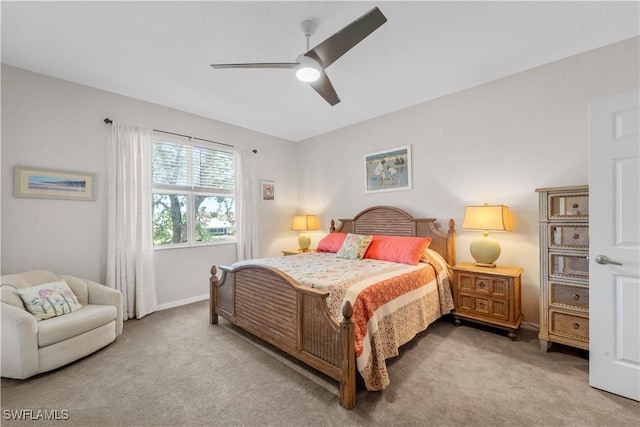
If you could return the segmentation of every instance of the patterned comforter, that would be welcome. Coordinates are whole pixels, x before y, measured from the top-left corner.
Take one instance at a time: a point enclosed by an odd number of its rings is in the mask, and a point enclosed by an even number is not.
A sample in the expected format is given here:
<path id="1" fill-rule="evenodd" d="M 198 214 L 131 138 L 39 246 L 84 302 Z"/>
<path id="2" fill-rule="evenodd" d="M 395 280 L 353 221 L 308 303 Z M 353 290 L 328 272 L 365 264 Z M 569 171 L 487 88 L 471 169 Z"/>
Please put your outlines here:
<path id="1" fill-rule="evenodd" d="M 442 315 L 454 309 L 450 285 L 450 269 L 444 260 L 435 252 L 428 250 L 424 261 L 415 266 L 371 259 L 353 260 L 336 257 L 334 253 L 306 253 L 292 256 L 256 259 L 238 262 L 234 266 L 253 264 L 272 266 L 287 274 L 301 284 L 330 292 L 327 301 L 329 311 L 339 323 L 342 319 L 341 309 L 344 303 L 350 300 L 354 309 L 353 319 L 355 326 L 355 345 L 357 366 L 368 390 L 382 390 L 390 383 L 385 360 L 398 354 L 398 349 Z"/>

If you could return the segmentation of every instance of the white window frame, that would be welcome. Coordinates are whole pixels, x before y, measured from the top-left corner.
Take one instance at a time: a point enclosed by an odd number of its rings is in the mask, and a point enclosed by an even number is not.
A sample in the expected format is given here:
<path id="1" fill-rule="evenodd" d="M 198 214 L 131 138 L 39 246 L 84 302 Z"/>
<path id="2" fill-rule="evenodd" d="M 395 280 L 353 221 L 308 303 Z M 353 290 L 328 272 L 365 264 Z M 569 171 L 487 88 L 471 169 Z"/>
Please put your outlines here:
<path id="1" fill-rule="evenodd" d="M 154 250 L 159 250 L 192 247 L 198 247 L 215 245 L 236 244 L 237 240 L 235 235 L 227 239 L 202 242 L 196 241 L 196 213 L 194 208 L 196 196 L 223 197 L 232 198 L 237 201 L 237 195 L 235 189 L 231 191 L 220 189 L 216 190 L 206 191 L 201 187 L 195 187 L 192 182 L 187 185 L 154 184 L 152 177 L 152 196 L 159 195 L 182 195 L 186 196 L 186 219 L 187 241 L 180 243 L 173 243 L 154 246 Z M 234 156 L 234 166 L 235 164 L 235 152 L 231 149 L 225 149 L 213 144 L 209 144 L 205 142 L 197 142 L 190 138 L 185 138 L 158 133 L 154 133 L 152 138 L 153 144 L 157 141 L 170 143 L 180 145 L 202 148 L 229 153 Z M 190 157 L 187 161 L 187 176 L 192 177 L 193 169 L 192 159 Z M 193 151 L 189 151 L 190 156 Z"/>

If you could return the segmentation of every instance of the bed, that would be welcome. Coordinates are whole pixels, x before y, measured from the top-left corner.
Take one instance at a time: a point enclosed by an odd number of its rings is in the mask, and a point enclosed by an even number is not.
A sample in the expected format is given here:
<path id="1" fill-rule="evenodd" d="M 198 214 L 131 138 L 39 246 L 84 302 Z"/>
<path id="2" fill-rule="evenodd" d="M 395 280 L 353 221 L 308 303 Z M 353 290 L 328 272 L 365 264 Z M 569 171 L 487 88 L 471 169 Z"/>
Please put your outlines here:
<path id="1" fill-rule="evenodd" d="M 291 256 L 242 261 L 229 266 L 212 266 L 210 272 L 210 324 L 217 324 L 220 316 L 339 382 L 340 404 L 349 410 L 355 406 L 357 370 L 362 377 L 368 390 L 382 390 L 389 384 L 385 360 L 398 354 L 398 349 L 442 315 L 454 309 L 449 280 L 450 266 L 455 264 L 455 223 L 449 219 L 447 232 L 440 231 L 435 218 L 414 218 L 402 209 L 386 206 L 376 206 L 364 210 L 350 219 L 340 219 L 338 228 L 331 220 L 330 234 L 320 242 L 318 249 L 341 246 L 340 250 L 318 251 Z M 403 248 L 420 243 L 420 251 L 424 249 L 424 241 L 428 240 L 428 246 L 418 263 L 390 261 L 386 259 L 352 259 L 344 253 L 347 242 L 361 241 L 373 238 L 365 253 L 372 253 L 383 248 L 379 243 L 395 239 L 403 242 Z"/>

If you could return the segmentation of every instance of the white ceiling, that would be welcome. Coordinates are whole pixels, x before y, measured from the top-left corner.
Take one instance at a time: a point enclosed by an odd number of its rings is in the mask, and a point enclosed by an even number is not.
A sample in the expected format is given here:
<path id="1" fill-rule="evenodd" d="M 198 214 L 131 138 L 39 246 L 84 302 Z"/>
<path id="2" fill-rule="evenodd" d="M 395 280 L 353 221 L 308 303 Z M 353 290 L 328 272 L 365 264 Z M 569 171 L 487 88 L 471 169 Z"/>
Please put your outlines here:
<path id="1" fill-rule="evenodd" d="M 191 2 L 1 2 L 2 35 L 2 63 L 166 106 L 291 140 L 301 140 L 579 53 L 639 35 L 639 2 L 484 2 L 438 2 L 424 1 L 354 2 L 332 1 L 310 2 L 271 1 Z M 310 43 L 313 47 L 377 5 L 389 21 L 329 67 L 327 72 L 342 102 L 331 108 L 312 88 L 296 79 L 291 69 L 212 70 L 209 64 L 228 62 L 293 62 L 297 55 L 305 51 L 305 39 L 299 28 L 300 21 L 311 18 L 319 26 Z"/>

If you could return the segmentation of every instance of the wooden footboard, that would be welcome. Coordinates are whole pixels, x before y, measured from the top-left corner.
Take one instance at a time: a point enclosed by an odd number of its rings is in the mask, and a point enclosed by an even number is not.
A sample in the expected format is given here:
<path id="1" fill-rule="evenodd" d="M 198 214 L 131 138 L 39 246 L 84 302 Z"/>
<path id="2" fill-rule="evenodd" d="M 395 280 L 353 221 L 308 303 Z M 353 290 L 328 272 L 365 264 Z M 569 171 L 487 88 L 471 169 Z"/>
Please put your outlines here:
<path id="1" fill-rule="evenodd" d="M 247 265 L 234 268 L 221 266 L 211 268 L 210 287 L 210 324 L 217 324 L 219 315 L 339 382 L 341 405 L 349 410 L 355 406 L 356 359 L 355 354 L 355 328 L 351 319 L 353 312 L 351 304 L 347 302 L 342 309 L 344 320 L 339 324 L 329 312 L 326 301 L 329 294 L 300 284 L 283 272 L 267 266 Z M 450 265 L 455 265 L 455 223 L 450 219 L 448 232 L 440 231 L 434 218 L 414 218 L 409 214 L 395 207 L 377 206 L 362 211 L 352 219 L 342 219 L 338 228 L 332 220 L 330 232 L 430 237 L 430 248 L 441 254 Z"/>
<path id="2" fill-rule="evenodd" d="M 351 304 L 347 302 L 343 308 L 343 321 L 339 324 L 328 311 L 326 300 L 329 293 L 299 284 L 289 276 L 271 267 L 253 265 L 234 268 L 222 266 L 218 269 L 215 265 L 211 267 L 210 287 L 210 324 L 218 324 L 218 315 L 222 316 L 233 323 L 334 379 L 340 382 L 340 402 L 343 407 L 350 409 L 355 406 L 355 336 Z"/>

